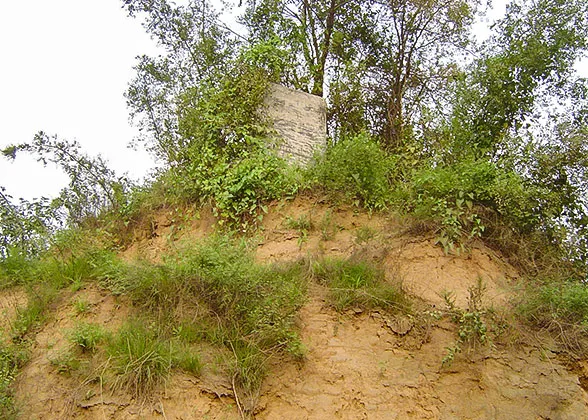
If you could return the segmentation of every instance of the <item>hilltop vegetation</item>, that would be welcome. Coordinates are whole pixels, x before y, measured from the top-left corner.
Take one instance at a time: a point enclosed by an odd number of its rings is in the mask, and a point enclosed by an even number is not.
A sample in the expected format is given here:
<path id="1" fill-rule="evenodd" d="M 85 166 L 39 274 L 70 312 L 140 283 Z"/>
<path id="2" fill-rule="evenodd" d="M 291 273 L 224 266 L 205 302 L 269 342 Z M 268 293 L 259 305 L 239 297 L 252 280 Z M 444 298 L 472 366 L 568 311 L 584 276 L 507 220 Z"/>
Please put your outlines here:
<path id="1" fill-rule="evenodd" d="M 312 283 L 329 288 L 329 303 L 336 311 L 374 309 L 414 316 L 419 312 L 400 286 L 387 281 L 380 266 L 370 258 L 297 259 L 279 264 L 256 263 L 251 252 L 269 204 L 303 195 L 373 213 L 403 215 L 413 235 L 431 235 L 447 255 L 466 255 L 477 242 L 499 252 L 524 278 L 514 322 L 548 332 L 574 357 L 587 356 L 588 294 L 586 284 L 588 249 L 588 149 L 588 84 L 573 69 L 588 47 L 588 3 L 578 0 L 513 1 L 487 41 L 477 45 L 471 38 L 471 23 L 484 6 L 471 0 L 429 1 L 247 1 L 242 20 L 245 39 L 220 22 L 218 13 L 207 0 L 178 7 L 167 1 L 126 0 L 123 6 L 131 16 L 143 19 L 145 28 L 167 52 L 163 57 L 140 56 L 127 96 L 132 118 L 142 130 L 140 142 L 164 164 L 147 184 L 137 185 L 110 170 L 103 159 L 87 156 L 76 144 L 40 132 L 30 143 L 7 146 L 2 153 L 12 160 L 23 152 L 59 166 L 70 176 L 70 183 L 57 198 L 16 202 L 0 188 L 0 287 L 23 287 L 28 297 L 0 343 L 0 414 L 14 415 L 11 382 L 26 362 L 32 339 L 61 295 L 91 282 L 125 299 L 137 312 L 116 332 L 102 331 L 97 325 L 78 323 L 69 334 L 74 351 L 87 356 L 89 367 L 75 367 L 71 354 L 56 362 L 66 372 L 91 372 L 102 359 L 110 361 L 99 380 L 145 399 L 175 368 L 198 375 L 203 364 L 196 349 L 203 343 L 217 350 L 243 416 L 253 413 L 268 359 L 273 356 L 300 362 L 306 353 L 295 320 Z M 273 152 L 271 123 L 258 113 L 270 81 L 326 97 L 328 108 L 329 147 L 306 168 L 291 166 Z M 212 209 L 218 232 L 207 240 L 175 245 L 157 261 L 125 261 L 120 255 L 134 243 L 136 231 L 158 232 L 154 214 L 163 209 L 176 209 L 174 227 L 181 229 L 206 208 Z M 500 329 L 491 312 L 480 306 L 481 284 L 467 309 L 448 305 L 460 332 L 446 359 L 450 362 L 469 342 L 486 344 L 490 328 Z M 301 245 L 317 222 L 302 217 L 284 222 L 297 231 Z M 335 229 L 326 215 L 317 226 L 326 241 Z"/>

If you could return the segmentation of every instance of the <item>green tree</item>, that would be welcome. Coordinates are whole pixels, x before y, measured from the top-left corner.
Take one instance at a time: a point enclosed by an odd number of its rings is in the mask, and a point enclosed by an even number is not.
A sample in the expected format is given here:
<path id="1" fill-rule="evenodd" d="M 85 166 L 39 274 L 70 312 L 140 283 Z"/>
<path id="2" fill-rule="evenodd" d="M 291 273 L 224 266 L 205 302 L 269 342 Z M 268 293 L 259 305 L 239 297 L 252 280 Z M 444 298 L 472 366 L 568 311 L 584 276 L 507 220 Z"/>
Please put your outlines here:
<path id="1" fill-rule="evenodd" d="M 495 157 L 504 149 L 508 139 L 522 129 L 527 128 L 532 124 L 542 124 L 546 121 L 541 111 L 557 101 L 564 102 L 574 85 L 581 84 L 574 72 L 574 65 L 578 58 L 585 54 L 588 43 L 588 3 L 582 0 L 541 0 L 534 2 L 522 2 L 517 0 L 508 5 L 506 16 L 495 25 L 495 34 L 484 47 L 481 58 L 475 61 L 469 70 L 459 81 L 457 87 L 457 102 L 455 106 L 452 127 L 457 146 L 452 150 L 454 155 L 468 154 Z"/>
<path id="2" fill-rule="evenodd" d="M 317 1 L 303 0 L 250 0 L 245 14 L 242 19 L 250 33 L 250 39 L 252 43 L 267 41 L 276 37 L 283 40 L 297 64 L 288 76 L 285 81 L 295 87 L 319 96 L 324 96 L 324 87 L 328 61 L 331 55 L 334 34 L 342 29 L 340 23 L 344 16 L 348 15 L 356 2 L 352 0 L 321 0 Z"/>
<path id="3" fill-rule="evenodd" d="M 70 180 L 69 186 L 61 190 L 60 194 L 51 204 L 51 208 L 63 214 L 53 214 L 56 221 L 64 221 L 71 226 L 80 225 L 87 217 L 96 217 L 105 209 L 116 210 L 126 204 L 127 194 L 133 186 L 126 177 L 117 175 L 100 156 L 93 158 L 82 152 L 79 143 L 70 141 L 59 140 L 56 136 L 51 137 L 42 131 L 34 136 L 33 142 L 16 145 L 5 148 L 2 152 L 8 159 L 15 159 L 18 153 L 24 152 L 36 157 L 38 161 L 46 165 L 49 162 L 53 163 L 63 170 Z M 44 217 L 41 217 L 39 222 L 43 224 Z M 32 214 L 28 209 L 25 214 Z M 35 214 L 39 212 L 31 212 Z"/>
<path id="4" fill-rule="evenodd" d="M 140 57 L 135 68 L 136 75 L 130 84 L 126 96 L 132 119 L 138 126 L 142 133 L 138 139 L 145 142 L 154 155 L 167 163 L 177 162 L 179 152 L 185 147 L 184 139 L 178 132 L 178 122 L 177 115 L 180 96 L 189 89 L 214 85 L 219 81 L 220 77 L 229 71 L 229 65 L 235 56 L 238 39 L 231 31 L 219 22 L 218 13 L 210 1 L 190 1 L 186 6 L 177 6 L 166 0 L 123 0 L 124 5 L 130 16 L 142 16 L 144 20 L 143 25 L 147 31 L 158 43 L 164 54 L 154 57 L 144 55 Z"/>
<path id="5" fill-rule="evenodd" d="M 9 257 L 15 252 L 30 256 L 36 255 L 47 247 L 48 241 L 53 232 L 59 227 L 54 208 L 46 197 L 33 201 L 28 201 L 21 199 L 19 204 L 14 203 L 12 197 L 6 193 L 4 188 L 0 186 L 0 260 Z"/>

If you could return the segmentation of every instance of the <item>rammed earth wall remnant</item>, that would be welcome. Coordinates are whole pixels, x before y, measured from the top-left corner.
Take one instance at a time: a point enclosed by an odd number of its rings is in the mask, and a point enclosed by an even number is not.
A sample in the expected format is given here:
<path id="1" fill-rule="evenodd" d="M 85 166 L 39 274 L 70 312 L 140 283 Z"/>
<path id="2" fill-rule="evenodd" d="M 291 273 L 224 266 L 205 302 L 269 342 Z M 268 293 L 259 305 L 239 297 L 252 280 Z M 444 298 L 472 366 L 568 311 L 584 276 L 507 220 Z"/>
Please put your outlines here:
<path id="1" fill-rule="evenodd" d="M 306 165 L 312 157 L 315 149 L 324 150 L 326 143 L 326 104 L 323 98 L 275 84 L 271 84 L 270 89 L 265 101 L 266 112 L 273 121 L 273 126 L 281 140 L 278 144 L 278 154 L 292 161 Z"/>

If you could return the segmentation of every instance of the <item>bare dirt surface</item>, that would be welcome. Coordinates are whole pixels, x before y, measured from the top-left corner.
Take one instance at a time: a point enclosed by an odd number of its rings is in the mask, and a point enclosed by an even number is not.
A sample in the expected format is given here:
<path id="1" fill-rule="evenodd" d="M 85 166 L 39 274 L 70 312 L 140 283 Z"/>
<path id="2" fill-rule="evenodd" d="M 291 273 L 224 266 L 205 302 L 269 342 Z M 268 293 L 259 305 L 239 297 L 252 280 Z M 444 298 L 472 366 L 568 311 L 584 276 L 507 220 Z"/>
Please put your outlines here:
<path id="1" fill-rule="evenodd" d="M 6 332 L 10 330 L 10 326 L 15 319 L 19 308 L 25 307 L 27 303 L 27 296 L 25 291 L 20 288 L 12 288 L 0 291 L 0 332 L 2 332 L 0 338 L 5 335 Z"/>
<path id="2" fill-rule="evenodd" d="M 552 349 L 527 343 L 523 340 L 502 340 L 458 354 L 451 365 L 443 365 L 442 360 L 456 340 L 457 327 L 447 318 L 428 317 L 425 323 L 412 318 L 392 316 L 381 311 L 351 310 L 340 315 L 327 305 L 325 288 L 311 284 L 307 303 L 299 313 L 299 325 L 307 356 L 303 362 L 272 360 L 252 417 L 259 419 L 588 419 L 588 361 L 566 362 Z M 457 307 L 466 308 L 469 289 L 481 278 L 486 286 L 484 305 L 508 308 L 517 276 L 516 271 L 503 262 L 500 256 L 480 245 L 461 256 L 448 256 L 428 238 L 406 236 L 404 222 L 392 216 L 371 215 L 348 208 L 333 208 L 314 200 L 305 198 L 273 206 L 265 219 L 256 254 L 261 263 L 317 256 L 368 257 L 383 262 L 389 281 L 401 281 L 406 291 L 419 299 L 419 313 L 435 313 L 443 305 L 442 292 L 453 292 Z M 30 360 L 16 381 L 16 392 L 23 419 L 236 419 L 241 418 L 231 381 L 210 363 L 199 378 L 177 372 L 147 401 L 138 401 L 123 392 L 113 393 L 102 387 L 95 377 L 81 378 L 59 372 L 58 356 L 68 350 L 67 331 L 80 319 L 101 324 L 113 332 L 131 312 L 126 303 L 93 285 L 63 298 L 48 322 L 37 335 Z M 145 257 L 154 261 L 176 238 L 196 242 L 213 230 L 213 218 L 205 214 L 190 220 L 176 233 L 172 216 L 159 214 L 156 218 L 157 227 L 148 235 L 140 236 L 124 254 L 126 258 Z M 305 232 L 288 226 L 286 218 L 296 219 L 306 214 L 313 226 Z M 13 301 L 21 302 L 22 298 L 0 294 L 0 310 L 11 311 Z M 80 297 L 90 302 L 90 312 L 77 314 L 72 303 Z"/>
<path id="3" fill-rule="evenodd" d="M 325 308 L 325 302 L 319 298 L 314 298 L 302 311 L 304 341 L 309 347 L 308 360 L 302 365 L 276 369 L 266 381 L 258 407 L 257 419 L 321 419 L 331 418 L 354 419 L 495 419 L 534 418 L 573 419 L 586 418 L 588 410 L 586 393 L 579 385 L 577 376 L 566 371 L 553 354 L 526 347 L 514 350 L 500 347 L 456 362 L 449 368 L 442 367 L 441 361 L 446 352 L 445 347 L 450 346 L 455 339 L 455 333 L 450 325 L 433 325 L 427 341 L 419 350 L 405 348 L 402 337 L 392 331 L 384 317 L 378 313 L 340 316 Z"/>

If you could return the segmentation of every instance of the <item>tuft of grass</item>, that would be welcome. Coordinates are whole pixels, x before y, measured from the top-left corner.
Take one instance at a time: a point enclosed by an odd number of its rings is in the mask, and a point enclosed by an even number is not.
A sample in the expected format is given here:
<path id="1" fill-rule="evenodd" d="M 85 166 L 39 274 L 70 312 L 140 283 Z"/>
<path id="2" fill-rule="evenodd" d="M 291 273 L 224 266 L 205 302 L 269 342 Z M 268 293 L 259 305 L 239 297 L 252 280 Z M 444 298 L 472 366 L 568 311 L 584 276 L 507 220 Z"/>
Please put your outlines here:
<path id="1" fill-rule="evenodd" d="M 404 311 L 408 310 L 408 301 L 401 287 L 386 283 L 383 270 L 372 263 L 365 261 L 359 261 L 336 259 L 323 259 L 325 260 L 314 261 L 311 266 L 311 271 L 313 278 L 322 284 L 330 288 L 330 303 L 339 312 L 351 307 L 372 308 L 378 307 L 395 311 L 399 310 Z"/>
<path id="2" fill-rule="evenodd" d="M 82 297 L 80 297 L 74 301 L 72 305 L 75 312 L 77 315 L 84 314 L 90 312 L 92 304 L 86 299 Z"/>
<path id="3" fill-rule="evenodd" d="M 298 242 L 299 248 L 307 240 L 309 232 L 314 228 L 311 218 L 306 214 L 301 214 L 298 218 L 293 218 L 290 216 L 287 217 L 284 222 L 287 228 L 294 229 L 298 232 L 299 237 Z"/>
<path id="4" fill-rule="evenodd" d="M 581 356 L 588 354 L 588 304 L 588 284 L 575 281 L 546 281 L 538 286 L 529 288 L 523 295 L 523 300 L 517 307 L 517 315 L 527 323 L 550 332 L 557 340 L 565 348 Z"/>
<path id="5" fill-rule="evenodd" d="M 201 374 L 203 366 L 200 356 L 189 347 L 184 345 L 185 346 L 179 346 L 174 355 L 173 360 L 174 366 L 182 370 L 195 376 L 199 376 Z"/>
<path id="6" fill-rule="evenodd" d="M 300 231 L 308 232 L 313 229 L 313 224 L 308 214 L 302 214 L 296 218 L 290 217 L 292 216 L 287 216 L 284 223 L 285 223 L 286 227 Z"/>
<path id="7" fill-rule="evenodd" d="M 137 397 L 144 397 L 157 386 L 164 382 L 168 376 L 173 363 L 173 352 L 171 344 L 161 340 L 155 332 L 149 329 L 139 320 L 133 320 L 122 327 L 119 331 L 109 342 L 107 346 L 107 353 L 111 358 L 115 374 L 114 388 L 130 392 Z"/>
<path id="8" fill-rule="evenodd" d="M 58 355 L 50 359 L 51 364 L 56 368 L 58 373 L 63 374 L 69 374 L 80 369 L 82 364 L 80 360 L 76 354 L 70 350 L 59 353 Z"/>
<path id="9" fill-rule="evenodd" d="M 319 223 L 319 226 L 321 234 L 321 239 L 325 241 L 332 240 L 337 232 L 337 226 L 333 222 L 332 212 L 329 208 L 324 214 Z"/>
<path id="10" fill-rule="evenodd" d="M 376 236 L 377 232 L 376 230 L 368 226 L 360 226 L 355 233 L 355 240 L 356 244 L 361 245 L 361 244 L 369 242 L 371 240 Z"/>
<path id="11" fill-rule="evenodd" d="M 78 322 L 69 333 L 68 336 L 69 340 L 84 352 L 94 352 L 97 350 L 98 346 L 106 337 L 106 332 L 100 325 L 84 322 Z"/>
<path id="12" fill-rule="evenodd" d="M 246 411 L 254 407 L 261 385 L 266 374 L 266 365 L 267 357 L 258 346 L 252 345 L 243 340 L 237 340 L 229 344 L 235 360 L 230 364 L 230 369 L 232 376 L 233 386 L 241 390 L 240 394 L 247 398 L 247 401 L 243 401 Z"/>
<path id="13" fill-rule="evenodd" d="M 17 308 L 16 314 L 16 318 L 12 325 L 12 337 L 13 341 L 18 342 L 23 341 L 27 335 L 35 329 L 44 321 L 46 310 L 56 297 L 58 291 L 49 284 L 45 284 L 34 288 L 30 288 L 28 293 L 29 295 L 27 307 L 21 308 Z"/>

